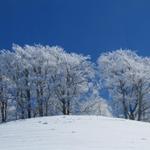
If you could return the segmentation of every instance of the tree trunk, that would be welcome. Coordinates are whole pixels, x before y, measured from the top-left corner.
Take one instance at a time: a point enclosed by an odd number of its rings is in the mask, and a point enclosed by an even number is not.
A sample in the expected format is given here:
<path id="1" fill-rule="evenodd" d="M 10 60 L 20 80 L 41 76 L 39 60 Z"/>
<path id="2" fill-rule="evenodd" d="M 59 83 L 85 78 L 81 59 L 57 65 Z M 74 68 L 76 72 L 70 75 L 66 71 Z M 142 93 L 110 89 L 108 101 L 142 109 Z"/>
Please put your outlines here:
<path id="1" fill-rule="evenodd" d="M 142 98 L 140 94 L 139 98 L 138 103 L 139 101 L 138 106 L 138 121 L 141 121 L 142 113 Z"/>
<path id="2" fill-rule="evenodd" d="M 27 100 L 28 102 L 27 107 L 27 111 L 28 115 L 27 113 L 29 119 L 30 117 L 31 119 L 31 107 L 30 94 L 30 90 L 29 89 L 25 92 L 27 92 Z"/>
<path id="3" fill-rule="evenodd" d="M 6 122 L 7 118 L 7 103 L 3 102 L 1 102 L 1 120 L 2 122 Z"/>

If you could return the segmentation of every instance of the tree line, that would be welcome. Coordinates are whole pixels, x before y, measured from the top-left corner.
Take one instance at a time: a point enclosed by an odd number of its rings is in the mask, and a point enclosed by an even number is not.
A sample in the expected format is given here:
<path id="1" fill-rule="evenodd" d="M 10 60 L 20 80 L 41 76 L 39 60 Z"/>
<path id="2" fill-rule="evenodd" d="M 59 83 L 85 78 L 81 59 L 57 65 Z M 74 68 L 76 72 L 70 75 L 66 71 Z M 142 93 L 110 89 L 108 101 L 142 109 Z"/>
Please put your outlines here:
<path id="1" fill-rule="evenodd" d="M 0 107 L 1 121 L 5 122 L 9 120 L 30 118 L 33 117 L 55 115 L 68 115 L 77 114 L 100 115 L 122 117 L 127 119 L 149 121 L 150 119 L 150 76 L 150 59 L 147 57 L 142 57 L 133 51 L 129 50 L 122 50 L 122 49 L 110 52 L 100 54 L 97 63 L 93 63 L 90 58 L 90 56 L 85 56 L 81 54 L 72 53 L 68 53 L 62 48 L 57 46 L 27 45 L 24 46 L 14 45 L 11 50 L 0 50 Z M 103 89 L 107 91 L 108 95 L 105 94 L 105 99 L 101 95 Z"/>

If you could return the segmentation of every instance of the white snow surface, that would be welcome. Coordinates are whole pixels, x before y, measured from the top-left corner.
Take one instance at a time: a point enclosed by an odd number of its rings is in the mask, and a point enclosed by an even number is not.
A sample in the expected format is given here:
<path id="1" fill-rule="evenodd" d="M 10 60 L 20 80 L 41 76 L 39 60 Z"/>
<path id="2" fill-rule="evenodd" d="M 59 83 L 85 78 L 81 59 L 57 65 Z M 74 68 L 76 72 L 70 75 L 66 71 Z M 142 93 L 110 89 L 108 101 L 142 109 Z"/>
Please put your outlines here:
<path id="1" fill-rule="evenodd" d="M 0 150 L 150 150 L 150 124 L 146 123 L 121 119 L 110 118 L 97 116 L 55 116 L 53 117 L 46 117 L 30 119 L 14 121 L 4 124 L 0 124 Z"/>

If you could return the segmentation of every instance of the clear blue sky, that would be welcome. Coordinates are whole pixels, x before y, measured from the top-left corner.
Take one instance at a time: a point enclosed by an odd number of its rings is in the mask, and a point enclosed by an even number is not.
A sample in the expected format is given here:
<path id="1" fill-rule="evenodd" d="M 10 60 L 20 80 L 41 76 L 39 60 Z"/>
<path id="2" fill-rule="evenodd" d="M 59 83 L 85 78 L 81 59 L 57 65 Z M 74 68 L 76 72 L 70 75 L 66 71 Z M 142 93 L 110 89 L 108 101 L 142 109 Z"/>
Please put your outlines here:
<path id="1" fill-rule="evenodd" d="M 139 54 L 150 56 L 150 0 L 0 0 L 0 49 L 10 49 L 13 42 L 14 43 L 22 45 L 27 44 L 42 44 L 57 45 L 61 46 L 68 51 L 73 51 L 78 53 L 89 54 L 92 56 L 93 60 L 96 60 L 100 53 L 104 51 L 113 50 L 119 48 L 128 48 L 132 49 L 137 50 Z"/>

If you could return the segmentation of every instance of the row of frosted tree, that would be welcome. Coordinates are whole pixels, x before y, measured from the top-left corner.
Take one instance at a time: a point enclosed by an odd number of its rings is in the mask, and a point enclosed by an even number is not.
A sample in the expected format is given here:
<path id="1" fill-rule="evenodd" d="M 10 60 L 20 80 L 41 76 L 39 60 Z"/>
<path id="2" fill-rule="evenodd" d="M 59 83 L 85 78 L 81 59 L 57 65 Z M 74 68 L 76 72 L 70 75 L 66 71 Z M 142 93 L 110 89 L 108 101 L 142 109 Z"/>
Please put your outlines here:
<path id="1" fill-rule="evenodd" d="M 8 120 L 22 119 L 41 116 L 58 115 L 84 115 L 100 115 L 121 117 L 127 119 L 149 121 L 150 119 L 150 58 L 138 56 L 136 53 L 130 50 L 118 50 L 101 54 L 95 64 L 90 59 L 90 57 L 74 53 L 68 53 L 61 48 L 56 46 L 54 47 L 38 45 L 31 46 L 27 45 L 23 47 L 14 44 L 11 50 L 0 50 L 0 113 L 2 122 L 6 122 Z M 100 95 L 104 95 L 105 99 L 100 96 Z"/>
<path id="2" fill-rule="evenodd" d="M 40 116 L 56 115 L 65 114 L 63 115 L 78 114 L 93 114 L 98 113 L 96 114 L 108 113 L 100 107 L 102 106 L 107 107 L 107 105 L 103 99 L 99 95 L 99 83 L 95 81 L 97 77 L 94 64 L 90 61 L 90 57 L 66 52 L 61 48 L 56 46 L 56 47 L 43 46 L 39 45 L 31 46 L 27 45 L 23 47 L 14 44 L 12 50 L 1 50 L 0 57 L 0 106 L 1 116 L 2 122 L 6 122 L 7 120 L 28 118 Z M 93 109 L 98 108 L 95 110 Z"/>

